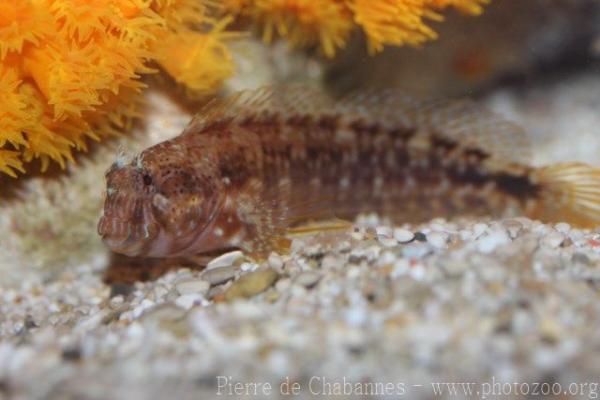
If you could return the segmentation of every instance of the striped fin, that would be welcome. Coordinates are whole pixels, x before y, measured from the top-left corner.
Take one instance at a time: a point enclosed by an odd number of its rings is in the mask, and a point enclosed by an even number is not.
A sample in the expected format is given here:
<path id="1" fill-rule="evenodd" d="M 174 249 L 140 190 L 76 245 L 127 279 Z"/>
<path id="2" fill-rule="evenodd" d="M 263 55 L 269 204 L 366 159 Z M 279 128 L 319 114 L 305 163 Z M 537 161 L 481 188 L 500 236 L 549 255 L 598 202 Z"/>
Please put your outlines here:
<path id="1" fill-rule="evenodd" d="M 563 163 L 537 169 L 533 174 L 532 180 L 541 186 L 542 192 L 539 207 L 535 216 L 543 220 L 556 222 L 565 221 L 578 226 L 592 228 L 600 225 L 600 168 L 594 167 L 581 163 Z"/>
<path id="2" fill-rule="evenodd" d="M 299 115 L 310 115 L 317 116 L 332 112 L 335 108 L 335 102 L 325 92 L 311 87 L 298 85 L 267 86 L 254 90 L 246 90 L 238 92 L 224 99 L 215 98 L 204 106 L 194 118 L 184 133 L 201 131 L 206 125 L 232 119 L 239 121 L 251 116 L 264 116 L 276 113 L 286 116 Z"/>
<path id="3" fill-rule="evenodd" d="M 507 120 L 470 100 L 426 100 L 416 99 L 405 93 L 388 89 L 379 90 L 371 89 L 360 91 L 344 97 L 337 101 L 323 91 L 315 88 L 299 85 L 265 87 L 255 90 L 242 91 L 225 99 L 215 99 L 204 107 L 193 120 L 185 132 L 199 132 L 208 124 L 226 120 L 240 121 L 250 116 L 265 116 L 279 114 L 285 117 L 297 115 L 317 118 L 328 116 L 340 116 L 342 121 L 352 121 L 359 120 L 392 129 L 399 128 L 413 130 L 425 134 L 434 134 L 452 141 L 462 148 L 479 150 L 507 164 L 512 163 L 526 164 L 529 160 L 529 144 L 525 133 L 518 125 Z"/>
<path id="4" fill-rule="evenodd" d="M 398 126 L 416 128 L 419 132 L 432 133 L 449 140 L 466 149 L 477 149 L 507 163 L 527 164 L 530 160 L 530 145 L 527 135 L 521 127 L 469 99 L 438 99 L 426 100 L 413 98 L 403 93 L 387 89 L 380 91 L 368 91 L 350 96 L 341 102 L 338 107 L 350 115 L 359 116 L 380 122 L 389 127 Z"/>

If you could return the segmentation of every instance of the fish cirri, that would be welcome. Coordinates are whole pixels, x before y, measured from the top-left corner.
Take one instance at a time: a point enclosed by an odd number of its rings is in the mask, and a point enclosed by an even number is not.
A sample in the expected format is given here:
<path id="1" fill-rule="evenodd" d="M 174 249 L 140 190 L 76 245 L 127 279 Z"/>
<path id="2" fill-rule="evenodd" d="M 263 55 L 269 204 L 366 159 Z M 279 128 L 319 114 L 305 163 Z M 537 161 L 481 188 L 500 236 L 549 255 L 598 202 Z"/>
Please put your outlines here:
<path id="1" fill-rule="evenodd" d="M 128 162 L 119 159 L 107 173 L 107 194 L 98 232 L 113 251 L 129 255 L 153 257 L 186 256 L 228 248 L 239 248 L 258 258 L 277 248 L 289 228 L 302 221 L 328 216 L 347 219 L 366 211 L 373 211 L 401 222 L 420 223 L 434 217 L 523 215 L 548 222 L 565 221 L 577 226 L 592 227 L 600 225 L 600 169 L 577 163 L 566 163 L 537 168 L 527 165 L 527 139 L 520 128 L 468 100 L 415 100 L 405 95 L 387 91 L 362 93 L 335 100 L 317 90 L 300 87 L 279 87 L 240 92 L 224 100 L 215 100 L 202 109 L 180 136 L 148 148 Z"/>

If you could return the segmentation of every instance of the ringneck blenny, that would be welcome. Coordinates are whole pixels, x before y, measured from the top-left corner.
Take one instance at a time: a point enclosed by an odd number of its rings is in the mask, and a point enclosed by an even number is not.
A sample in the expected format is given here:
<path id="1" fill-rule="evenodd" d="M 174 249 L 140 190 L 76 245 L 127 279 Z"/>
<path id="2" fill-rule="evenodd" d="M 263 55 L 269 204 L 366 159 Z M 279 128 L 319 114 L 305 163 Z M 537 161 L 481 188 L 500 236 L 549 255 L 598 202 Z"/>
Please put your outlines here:
<path id="1" fill-rule="evenodd" d="M 288 229 L 300 222 L 325 216 L 350 219 L 362 212 L 373 211 L 401 222 L 421 223 L 435 217 L 524 215 L 547 222 L 565 221 L 577 226 L 592 227 L 600 225 L 600 169 L 577 163 L 564 163 L 535 169 L 527 164 L 527 140 L 521 128 L 468 100 L 417 100 L 391 91 L 363 92 L 337 101 L 317 90 L 300 87 L 279 87 L 240 92 L 224 100 L 214 100 L 202 109 L 180 136 L 148 148 L 130 161 L 118 160 L 107 173 L 107 197 L 98 230 L 104 241 L 113 251 L 129 255 L 153 257 L 186 256 L 228 248 L 240 248 L 256 257 L 263 257 L 280 244 Z"/>

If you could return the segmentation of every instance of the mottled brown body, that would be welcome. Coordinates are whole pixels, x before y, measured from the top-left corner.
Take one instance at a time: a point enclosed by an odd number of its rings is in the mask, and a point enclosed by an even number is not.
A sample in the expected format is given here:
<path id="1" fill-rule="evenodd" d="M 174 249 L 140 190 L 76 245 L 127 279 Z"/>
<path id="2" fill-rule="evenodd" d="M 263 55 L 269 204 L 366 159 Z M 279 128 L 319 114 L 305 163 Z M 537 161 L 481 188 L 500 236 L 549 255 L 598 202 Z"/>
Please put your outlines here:
<path id="1" fill-rule="evenodd" d="M 295 220 L 310 216 L 304 208 L 293 205 L 308 200 L 309 205 L 340 218 L 353 218 L 358 213 L 371 211 L 386 215 L 403 222 L 422 222 L 434 215 L 444 216 L 465 215 L 497 215 L 511 208 L 522 213 L 528 200 L 536 196 L 537 188 L 528 178 L 529 168 L 517 167 L 511 172 L 492 172 L 487 170 L 485 161 L 490 155 L 474 149 L 457 149 L 456 143 L 435 136 L 421 137 L 419 144 L 414 141 L 416 130 L 387 130 L 377 124 L 369 125 L 360 120 L 341 121 L 335 116 L 323 117 L 317 120 L 300 116 L 287 119 L 275 114 L 259 118 L 250 117 L 239 124 L 232 121 L 175 139 L 185 141 L 187 146 L 193 146 L 196 141 L 203 142 L 210 136 L 223 156 L 219 163 L 219 176 L 242 192 L 253 191 L 259 200 L 262 193 L 277 187 L 275 207 L 286 209 L 289 217 Z"/>
<path id="2" fill-rule="evenodd" d="M 350 219 L 362 212 L 373 211 L 401 222 L 421 222 L 438 216 L 522 214 L 536 217 L 551 194 L 536 170 L 526 165 L 520 152 L 526 147 L 520 129 L 469 102 L 419 102 L 391 94 L 358 96 L 337 103 L 325 96 L 296 89 L 285 91 L 267 89 L 250 95 L 246 93 L 206 108 L 179 137 L 147 149 L 129 165 L 116 165 L 108 174 L 109 196 L 121 196 L 123 200 L 108 201 L 98 230 L 114 249 L 129 254 L 155 256 L 190 255 L 222 248 L 238 247 L 256 255 L 266 255 L 290 226 L 308 219 L 331 217 Z M 118 220 L 128 220 L 128 228 L 115 229 Z M 112 231 L 118 231 L 117 239 L 109 237 Z"/>

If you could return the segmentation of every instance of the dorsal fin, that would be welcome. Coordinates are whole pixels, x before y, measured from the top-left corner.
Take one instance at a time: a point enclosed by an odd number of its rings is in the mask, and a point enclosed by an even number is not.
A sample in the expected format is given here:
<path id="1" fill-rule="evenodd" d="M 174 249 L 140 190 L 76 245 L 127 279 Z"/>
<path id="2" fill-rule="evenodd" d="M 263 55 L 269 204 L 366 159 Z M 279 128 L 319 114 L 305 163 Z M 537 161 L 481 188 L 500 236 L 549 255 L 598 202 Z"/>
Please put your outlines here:
<path id="1" fill-rule="evenodd" d="M 418 99 L 404 93 L 389 89 L 369 90 L 351 95 L 339 102 L 337 106 L 344 114 L 374 120 L 391 128 L 395 125 L 416 129 L 423 133 L 434 133 L 453 142 L 465 149 L 479 149 L 498 159 L 510 162 L 526 164 L 530 159 L 529 149 L 530 145 L 526 134 L 521 127 L 471 100 L 467 99 Z"/>
<path id="2" fill-rule="evenodd" d="M 255 90 L 243 90 L 224 99 L 215 98 L 204 106 L 191 122 L 186 131 L 200 131 L 205 125 L 229 119 L 241 121 L 247 117 L 265 115 L 276 113 L 286 116 L 297 115 L 319 115 L 334 112 L 335 104 L 334 100 L 322 91 L 311 87 L 299 85 L 280 85 L 263 87 Z"/>
<path id="3" fill-rule="evenodd" d="M 525 164 L 530 161 L 530 143 L 524 130 L 518 125 L 489 110 L 469 99 L 459 100 L 441 100 L 425 102 L 418 108 L 416 125 L 428 127 L 445 137 L 454 140 L 463 147 L 480 149 L 501 160 Z"/>
<path id="4" fill-rule="evenodd" d="M 398 91 L 389 89 L 377 90 L 370 89 L 349 95 L 337 101 L 323 91 L 315 88 L 298 85 L 267 86 L 256 90 L 241 91 L 227 98 L 213 100 L 202 109 L 189 125 L 185 132 L 199 132 L 208 124 L 230 119 L 240 121 L 249 116 L 269 115 L 276 113 L 286 117 L 293 115 L 310 115 L 316 118 L 329 115 L 340 115 L 343 120 L 352 121 L 358 119 L 379 124 L 391 129 L 398 127 L 410 129 L 414 129 L 418 132 L 428 134 L 434 133 L 450 140 L 465 149 L 478 149 L 503 162 L 508 163 L 514 162 L 524 164 L 529 161 L 529 143 L 522 128 L 470 100 L 420 100 Z"/>

